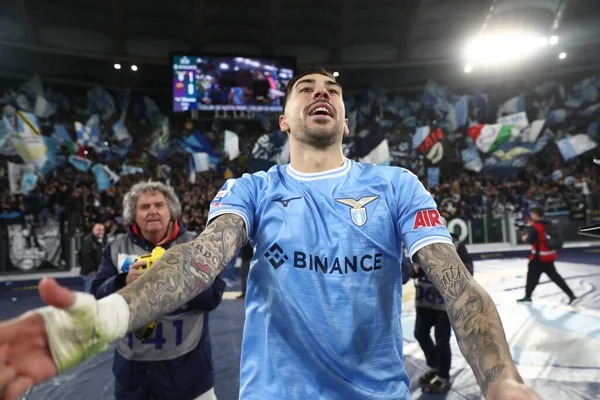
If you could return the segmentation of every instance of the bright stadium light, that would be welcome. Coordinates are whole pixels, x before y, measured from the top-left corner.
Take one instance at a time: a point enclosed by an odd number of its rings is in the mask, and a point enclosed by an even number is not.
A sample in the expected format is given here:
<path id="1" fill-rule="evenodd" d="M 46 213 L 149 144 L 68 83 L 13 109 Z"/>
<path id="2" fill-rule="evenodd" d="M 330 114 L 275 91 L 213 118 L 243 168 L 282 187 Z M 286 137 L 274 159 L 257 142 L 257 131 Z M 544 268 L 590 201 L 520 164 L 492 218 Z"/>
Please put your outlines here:
<path id="1" fill-rule="evenodd" d="M 136 71 L 138 70 L 138 67 L 135 65 L 131 65 L 131 70 L 135 72 Z"/>
<path id="2" fill-rule="evenodd" d="M 563 58 L 564 60 L 567 56 L 566 52 L 561 52 L 559 55 L 559 59 L 563 60 Z"/>
<path id="3" fill-rule="evenodd" d="M 558 36 L 554 35 L 549 38 L 549 44 L 551 45 L 555 45 L 557 44 L 559 40 Z"/>
<path id="4" fill-rule="evenodd" d="M 121 65 L 119 63 L 115 63 L 114 66 L 114 68 L 118 70 L 121 69 Z"/>
<path id="5" fill-rule="evenodd" d="M 335 71 L 334 73 L 333 71 L 333 76 L 336 77 L 340 76 L 339 75 L 339 72 Z"/>
<path id="6" fill-rule="evenodd" d="M 467 63 L 465 66 L 464 71 L 465 73 L 469 73 L 472 72 L 474 66 L 473 63 Z"/>
<path id="7" fill-rule="evenodd" d="M 468 65 L 491 65 L 498 66 L 513 63 L 532 56 L 547 44 L 549 40 L 531 32 L 515 31 L 509 32 L 486 34 L 479 36 L 469 42 L 465 48 L 464 59 Z"/>

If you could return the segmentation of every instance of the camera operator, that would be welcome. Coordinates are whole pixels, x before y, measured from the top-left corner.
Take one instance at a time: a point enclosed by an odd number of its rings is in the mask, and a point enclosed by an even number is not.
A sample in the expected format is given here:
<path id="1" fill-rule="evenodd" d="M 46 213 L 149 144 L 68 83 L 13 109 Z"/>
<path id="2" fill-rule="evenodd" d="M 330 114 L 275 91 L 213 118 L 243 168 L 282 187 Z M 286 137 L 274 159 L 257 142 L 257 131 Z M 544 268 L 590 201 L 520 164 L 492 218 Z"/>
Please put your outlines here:
<path id="1" fill-rule="evenodd" d="M 529 227 L 526 233 L 522 234 L 522 240 L 532 246 L 526 281 L 526 290 L 525 297 L 516 300 L 520 302 L 531 302 L 531 296 L 540 279 L 541 274 L 544 273 L 569 296 L 569 305 L 577 298 L 562 277 L 558 273 L 555 267 L 554 262 L 557 258 L 556 246 L 548 244 L 551 237 L 548 232 L 551 222 L 544 219 L 544 212 L 542 208 L 538 206 L 533 206 L 530 211 L 531 218 L 528 222 Z M 555 235 L 560 232 L 553 233 Z"/>

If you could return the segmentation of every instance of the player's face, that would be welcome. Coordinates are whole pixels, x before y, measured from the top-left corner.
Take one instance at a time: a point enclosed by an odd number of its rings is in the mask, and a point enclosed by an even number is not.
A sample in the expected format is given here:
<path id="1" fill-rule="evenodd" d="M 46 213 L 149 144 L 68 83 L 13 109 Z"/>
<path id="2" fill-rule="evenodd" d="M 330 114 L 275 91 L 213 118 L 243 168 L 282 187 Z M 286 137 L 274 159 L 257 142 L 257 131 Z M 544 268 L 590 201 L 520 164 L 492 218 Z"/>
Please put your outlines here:
<path id="1" fill-rule="evenodd" d="M 143 193 L 137 198 L 136 213 L 136 217 L 135 219 L 143 234 L 146 233 L 154 233 L 166 231 L 168 229 L 170 220 L 170 213 L 165 196 L 160 192 L 154 192 L 152 193 Z"/>
<path id="2" fill-rule="evenodd" d="M 345 118 L 345 110 L 342 98 L 342 90 L 339 84 L 330 78 L 320 74 L 312 74 L 301 77 L 295 84 L 287 100 L 285 114 L 280 117 L 280 129 L 289 134 L 291 138 L 315 148 L 326 148 L 335 144 L 341 144 L 342 136 L 348 133 L 348 122 Z"/>

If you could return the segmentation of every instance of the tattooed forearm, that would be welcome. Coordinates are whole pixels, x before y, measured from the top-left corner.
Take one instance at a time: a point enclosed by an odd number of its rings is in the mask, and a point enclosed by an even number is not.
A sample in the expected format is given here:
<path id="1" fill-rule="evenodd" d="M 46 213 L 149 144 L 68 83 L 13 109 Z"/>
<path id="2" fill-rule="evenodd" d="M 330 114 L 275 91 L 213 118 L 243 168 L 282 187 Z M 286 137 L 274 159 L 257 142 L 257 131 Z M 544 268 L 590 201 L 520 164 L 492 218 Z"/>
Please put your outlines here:
<path id="1" fill-rule="evenodd" d="M 473 279 L 460 259 L 453 245 L 440 243 L 426 246 L 417 252 L 416 259 L 434 285 L 446 301 L 446 308 L 461 351 L 472 368 L 482 392 L 486 394 L 490 384 L 501 377 L 514 379 L 522 382 L 511 356 L 500 317 L 491 298 L 479 284 Z"/>
<path id="2" fill-rule="evenodd" d="M 167 251 L 154 265 L 138 279 L 119 292 L 125 299 L 129 305 L 130 311 L 130 332 L 178 308 L 192 299 L 212 284 L 215 278 L 235 256 L 245 241 L 246 233 L 242 218 L 234 214 L 226 214 L 219 217 L 208 226 L 201 235 L 192 241 L 174 246 Z"/>

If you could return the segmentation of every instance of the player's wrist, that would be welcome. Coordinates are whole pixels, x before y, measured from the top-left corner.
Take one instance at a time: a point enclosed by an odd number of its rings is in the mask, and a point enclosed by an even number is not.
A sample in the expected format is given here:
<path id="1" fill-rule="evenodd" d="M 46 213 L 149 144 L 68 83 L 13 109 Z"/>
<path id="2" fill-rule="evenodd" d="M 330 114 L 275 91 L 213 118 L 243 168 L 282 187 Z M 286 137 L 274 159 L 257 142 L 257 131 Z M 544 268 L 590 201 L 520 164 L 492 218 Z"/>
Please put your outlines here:
<path id="1" fill-rule="evenodd" d="M 517 368 L 508 368 L 503 371 L 496 379 L 489 383 L 487 394 L 489 395 L 495 393 L 505 387 L 519 386 L 523 384 L 524 382 L 522 378 L 516 369 Z"/>
<path id="2" fill-rule="evenodd" d="M 44 319 L 49 348 L 58 371 L 62 372 L 107 349 L 110 343 L 116 339 L 124 336 L 128 332 L 129 316 L 129 307 L 124 298 L 118 294 L 112 294 L 98 301 L 91 294 L 76 292 L 74 305 L 65 310 L 53 307 L 44 307 L 37 310 Z"/>
<path id="3" fill-rule="evenodd" d="M 114 293 L 106 297 L 105 297 L 98 301 L 98 316 L 100 321 L 104 326 L 108 335 L 114 339 L 121 338 L 127 334 L 129 327 L 129 321 L 130 317 L 129 306 L 126 300 L 119 293 Z"/>

